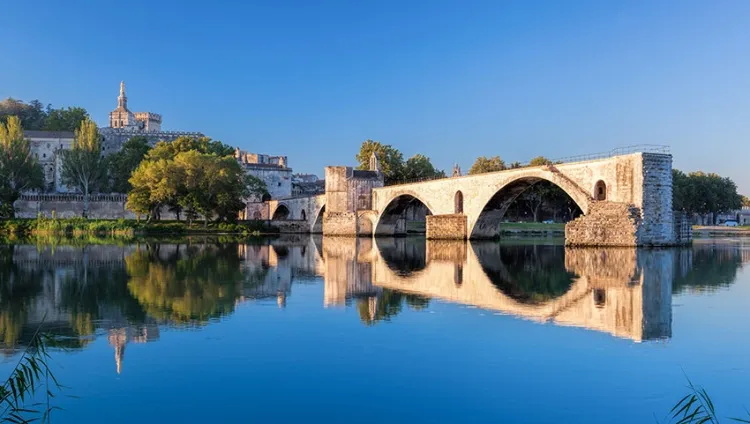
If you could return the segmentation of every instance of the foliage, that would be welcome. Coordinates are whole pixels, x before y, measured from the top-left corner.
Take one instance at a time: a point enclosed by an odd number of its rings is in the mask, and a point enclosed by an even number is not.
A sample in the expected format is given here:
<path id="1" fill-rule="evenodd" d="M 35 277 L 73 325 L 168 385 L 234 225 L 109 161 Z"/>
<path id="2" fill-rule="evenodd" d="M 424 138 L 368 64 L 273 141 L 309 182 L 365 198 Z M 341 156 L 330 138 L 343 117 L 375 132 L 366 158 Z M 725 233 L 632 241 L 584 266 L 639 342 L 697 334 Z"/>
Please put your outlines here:
<path id="1" fill-rule="evenodd" d="M 101 137 L 95 123 L 87 117 L 75 132 L 75 138 L 71 150 L 62 150 L 62 179 L 65 184 L 79 189 L 84 194 L 83 218 L 88 216 L 89 197 L 92 192 L 99 189 L 104 180 L 106 170 L 101 153 Z"/>
<path id="2" fill-rule="evenodd" d="M 554 163 L 549 159 L 543 156 L 538 156 L 534 158 L 529 162 L 529 166 L 537 166 L 550 165 Z"/>
<path id="3" fill-rule="evenodd" d="M 54 109 L 49 104 L 45 108 L 39 100 L 33 100 L 27 104 L 19 100 L 8 98 L 0 102 L 0 122 L 5 123 L 10 116 L 17 116 L 21 121 L 21 126 L 25 130 L 73 131 L 77 128 L 81 121 L 90 117 L 85 109 L 78 107 L 73 107 Z"/>
<path id="4" fill-rule="evenodd" d="M 234 148 L 219 141 L 214 141 L 207 137 L 194 138 L 192 137 L 182 136 L 170 142 L 163 141 L 156 144 L 152 150 L 147 155 L 147 160 L 168 159 L 174 158 L 177 154 L 185 152 L 194 151 L 205 154 L 212 154 L 218 156 L 230 156 L 234 154 Z"/>
<path id="5" fill-rule="evenodd" d="M 222 316 L 232 312 L 240 295 L 247 276 L 241 266 L 241 260 L 235 245 L 220 245 L 197 247 L 188 245 L 181 254 L 168 257 L 156 255 L 154 249 L 140 250 L 126 258 L 126 267 L 130 279 L 128 283 L 129 290 L 147 312 L 156 319 L 179 323 L 198 323 Z"/>
<path id="6" fill-rule="evenodd" d="M 358 169 L 363 170 L 369 170 L 369 163 L 373 151 L 379 159 L 384 178 L 387 183 L 403 180 L 404 174 L 404 162 L 402 153 L 398 150 L 389 145 L 368 139 L 362 143 L 359 153 L 356 155 L 356 159 L 359 164 Z"/>
<path id="7" fill-rule="evenodd" d="M 688 385 L 689 393 L 679 400 L 670 411 L 670 422 L 678 424 L 702 424 L 706 423 L 713 424 L 718 424 L 720 420 L 717 414 L 713 402 L 704 387 L 696 386 L 688 379 Z M 750 423 L 750 411 L 747 411 L 747 418 L 728 418 L 732 421 L 746 423 Z"/>
<path id="8" fill-rule="evenodd" d="M 224 221 L 235 221 L 238 213 L 244 206 L 244 199 L 251 196 L 260 197 L 266 192 L 265 184 L 257 178 L 246 175 L 240 164 L 231 156 L 232 149 L 220 142 L 211 140 L 207 138 L 193 139 L 183 137 L 171 143 L 160 142 L 146 156 L 129 179 L 132 188 L 128 197 L 127 207 L 135 213 L 148 216 L 149 221 L 158 217 L 159 210 L 165 206 L 178 212 L 184 211 L 189 222 L 199 215 L 203 217 L 205 227 L 213 216 Z"/>
<path id="9" fill-rule="evenodd" d="M 0 123 L 0 202 L 5 205 L 6 217 L 14 217 L 13 203 L 18 199 L 23 191 L 34 189 L 41 189 L 43 185 L 43 170 L 31 152 L 29 140 L 24 138 L 20 119 L 15 116 L 10 116 L 6 124 Z"/>
<path id="10" fill-rule="evenodd" d="M 712 173 L 694 172 L 686 174 L 681 171 L 673 169 L 673 209 L 680 210 L 690 213 L 704 214 L 725 212 L 738 209 L 742 206 L 742 197 L 738 194 L 736 185 L 731 179 Z"/>
<path id="11" fill-rule="evenodd" d="M 48 364 L 49 356 L 45 344 L 47 337 L 37 329 L 30 342 L 8 378 L 0 388 L 0 422 L 19 423 L 25 423 L 34 421 L 49 422 L 52 411 L 60 408 L 51 406 L 51 401 L 55 396 L 55 392 L 61 388 Z M 44 393 L 46 402 L 27 404 L 40 392 Z"/>
<path id="12" fill-rule="evenodd" d="M 223 222 L 214 223 L 199 228 L 190 226 L 183 222 L 168 221 L 160 222 L 149 222 L 122 219 L 114 220 L 89 220 L 81 218 L 60 219 L 40 217 L 36 219 L 16 219 L 0 221 L 0 234 L 16 238 L 33 236 L 37 237 L 47 235 L 79 238 L 85 236 L 131 238 L 135 236 L 200 234 L 212 233 L 248 235 L 269 234 L 278 233 L 277 229 L 269 226 L 263 221 L 250 221 L 233 223 Z M 86 243 L 95 243 L 97 239 L 86 239 Z"/>
<path id="13" fill-rule="evenodd" d="M 9 117 L 14 116 L 20 119 L 22 128 L 32 130 L 39 130 L 43 128 L 47 115 L 42 104 L 38 100 L 34 100 L 27 104 L 21 101 L 11 98 L 0 101 L 0 123 L 7 123 Z"/>
<path id="14" fill-rule="evenodd" d="M 491 172 L 495 172 L 500 171 L 507 169 L 504 161 L 498 156 L 490 157 L 481 156 L 476 159 L 474 163 L 471 167 L 468 172 L 469 175 L 473 175 Z"/>
<path id="15" fill-rule="evenodd" d="M 417 154 L 407 160 L 403 167 L 403 179 L 408 181 L 429 179 L 442 177 L 446 176 L 444 172 L 435 168 L 432 164 L 429 158 L 421 154 Z"/>
<path id="16" fill-rule="evenodd" d="M 73 131 L 77 129 L 82 121 L 90 120 L 89 115 L 86 110 L 80 107 L 67 107 L 69 108 L 51 109 L 48 108 L 47 115 L 43 129 L 50 131 Z"/>
<path id="17" fill-rule="evenodd" d="M 147 154 L 151 149 L 148 139 L 142 136 L 134 136 L 124 143 L 120 151 L 114 153 L 107 156 L 105 160 L 109 178 L 109 192 L 126 193 L 130 191 L 132 187 L 128 180 Z"/>
<path id="18" fill-rule="evenodd" d="M 750 207 L 750 198 L 744 195 L 741 195 L 741 203 L 743 207 Z"/>

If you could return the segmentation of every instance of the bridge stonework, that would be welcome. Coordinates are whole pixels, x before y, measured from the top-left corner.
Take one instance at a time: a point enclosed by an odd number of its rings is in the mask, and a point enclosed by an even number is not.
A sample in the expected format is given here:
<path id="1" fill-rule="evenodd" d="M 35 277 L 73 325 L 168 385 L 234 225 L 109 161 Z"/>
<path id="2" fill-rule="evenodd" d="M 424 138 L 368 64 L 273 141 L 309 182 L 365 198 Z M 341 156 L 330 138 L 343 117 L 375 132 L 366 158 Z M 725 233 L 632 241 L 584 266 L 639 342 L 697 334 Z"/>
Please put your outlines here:
<path id="1" fill-rule="evenodd" d="M 384 186 L 382 173 L 376 163 L 370 171 L 355 170 L 350 167 L 326 167 L 326 195 L 295 199 L 269 201 L 265 219 L 274 219 L 276 209 L 283 205 L 291 212 L 284 219 L 305 219 L 310 232 L 333 236 L 381 236 L 406 234 L 406 208 L 413 202 L 421 202 L 427 210 L 425 231 L 427 239 L 478 239 L 499 237 L 506 210 L 522 192 L 540 181 L 548 181 L 564 190 L 580 208 L 584 214 L 566 225 L 566 245 L 575 246 L 666 246 L 689 243 L 691 238 L 683 220 L 672 211 L 672 155 L 664 153 L 640 152 L 584 161 L 520 168 L 484 174 L 448 178 L 408 184 Z M 303 209 L 307 211 L 307 217 L 300 216 Z"/>

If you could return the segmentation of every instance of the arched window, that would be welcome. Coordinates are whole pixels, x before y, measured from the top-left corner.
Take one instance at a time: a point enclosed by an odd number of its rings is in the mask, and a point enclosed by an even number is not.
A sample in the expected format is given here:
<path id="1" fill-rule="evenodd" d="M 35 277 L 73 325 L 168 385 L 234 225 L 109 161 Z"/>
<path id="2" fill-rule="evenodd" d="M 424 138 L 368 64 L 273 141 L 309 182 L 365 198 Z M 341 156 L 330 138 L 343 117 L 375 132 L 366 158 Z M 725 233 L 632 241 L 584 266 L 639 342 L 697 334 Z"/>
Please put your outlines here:
<path id="1" fill-rule="evenodd" d="M 463 213 L 463 195 L 461 191 L 457 191 L 454 197 L 454 213 L 458 214 Z"/>
<path id="2" fill-rule="evenodd" d="M 600 200 L 600 201 L 608 199 L 607 198 L 607 190 L 605 182 L 601 180 L 599 180 L 595 185 L 594 192 L 594 196 L 595 200 Z"/>
<path id="3" fill-rule="evenodd" d="M 606 305 L 606 291 L 603 289 L 594 289 L 593 293 L 594 303 L 597 308 L 600 308 Z"/>
<path id="4" fill-rule="evenodd" d="M 304 221 L 308 220 L 307 219 L 306 215 L 306 211 L 303 209 L 301 212 L 301 219 Z"/>

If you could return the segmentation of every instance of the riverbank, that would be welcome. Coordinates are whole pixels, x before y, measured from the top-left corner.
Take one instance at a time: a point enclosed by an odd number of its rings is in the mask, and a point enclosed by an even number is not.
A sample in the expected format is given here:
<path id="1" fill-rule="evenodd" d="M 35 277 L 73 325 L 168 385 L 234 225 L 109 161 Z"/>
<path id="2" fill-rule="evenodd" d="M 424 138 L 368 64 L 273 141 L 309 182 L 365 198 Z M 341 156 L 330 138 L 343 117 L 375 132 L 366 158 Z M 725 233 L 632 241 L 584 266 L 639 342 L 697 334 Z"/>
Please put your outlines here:
<path id="1" fill-rule="evenodd" d="M 231 235 L 254 236 L 278 234 L 278 229 L 272 227 L 265 221 L 246 221 L 234 223 L 210 223 L 206 226 L 201 222 L 194 222 L 190 225 L 184 221 L 161 221 L 151 222 L 121 219 L 117 220 L 88 220 L 80 218 L 60 219 L 36 218 L 38 219 L 13 219 L 0 221 L 0 235 L 8 237 L 53 236 L 57 235 L 68 236 L 126 237 L 147 236 L 161 236 L 210 235 Z"/>
<path id="2" fill-rule="evenodd" d="M 693 237 L 750 237 L 750 226 L 738 227 L 710 226 L 693 226 Z"/>

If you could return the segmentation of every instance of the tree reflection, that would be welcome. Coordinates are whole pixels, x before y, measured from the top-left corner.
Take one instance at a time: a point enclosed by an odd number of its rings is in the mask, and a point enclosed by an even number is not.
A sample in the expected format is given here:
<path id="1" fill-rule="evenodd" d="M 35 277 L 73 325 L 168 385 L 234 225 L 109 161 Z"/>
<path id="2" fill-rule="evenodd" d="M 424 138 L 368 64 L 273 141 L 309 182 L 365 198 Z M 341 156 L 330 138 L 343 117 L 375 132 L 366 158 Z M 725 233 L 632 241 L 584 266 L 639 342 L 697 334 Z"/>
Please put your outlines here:
<path id="1" fill-rule="evenodd" d="M 691 249 L 681 249 L 678 254 L 676 267 L 679 271 L 673 283 L 673 293 L 680 293 L 688 291 L 705 291 L 710 292 L 732 285 L 736 280 L 738 271 L 743 265 L 743 252 L 740 245 L 719 245 L 709 244 L 705 245 L 697 244 Z"/>
<path id="2" fill-rule="evenodd" d="M 14 246 L 0 246 L 0 335 L 5 346 L 13 346 L 19 341 L 35 299 L 42 291 L 42 272 L 37 268 L 31 268 L 14 263 L 13 258 Z"/>
<path id="3" fill-rule="evenodd" d="M 565 264 L 565 251 L 563 246 L 547 245 L 523 245 L 505 246 L 494 243 L 478 243 L 473 245 L 479 261 L 487 275 L 495 286 L 508 296 L 520 302 L 527 303 L 541 303 L 559 297 L 568 291 L 577 276 L 566 269 Z"/>
<path id="4" fill-rule="evenodd" d="M 367 325 L 373 325 L 381 321 L 390 321 L 391 318 L 397 315 L 403 310 L 404 304 L 408 305 L 411 309 L 419 311 L 428 308 L 431 298 L 414 294 L 409 294 L 394 290 L 387 289 L 383 289 L 379 295 L 366 298 L 361 298 L 357 299 L 357 308 L 361 321 Z"/>
<path id="5" fill-rule="evenodd" d="M 241 269 L 241 259 L 236 245 L 217 244 L 216 245 L 185 246 L 167 255 L 158 255 L 158 248 L 151 246 L 137 251 L 125 259 L 127 272 L 130 277 L 128 288 L 148 314 L 158 320 L 177 323 L 202 322 L 233 312 L 236 300 L 242 295 L 244 275 Z"/>

